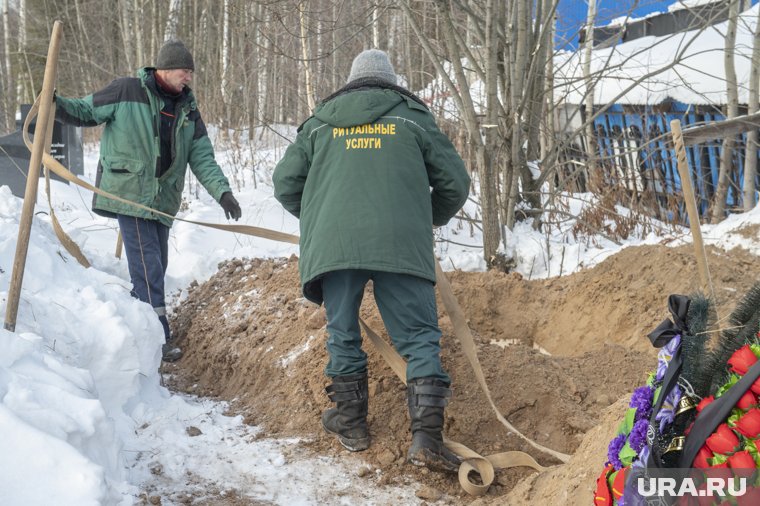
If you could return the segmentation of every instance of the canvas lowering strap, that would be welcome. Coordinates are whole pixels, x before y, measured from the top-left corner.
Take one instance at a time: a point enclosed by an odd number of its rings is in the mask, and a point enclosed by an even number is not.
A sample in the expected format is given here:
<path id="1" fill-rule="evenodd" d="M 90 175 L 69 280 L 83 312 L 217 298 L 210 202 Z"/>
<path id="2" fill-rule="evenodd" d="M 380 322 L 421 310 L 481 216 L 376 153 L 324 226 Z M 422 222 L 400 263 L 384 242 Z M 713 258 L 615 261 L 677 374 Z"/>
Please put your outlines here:
<path id="1" fill-rule="evenodd" d="M 459 471 L 459 483 L 468 494 L 479 496 L 486 493 L 495 476 L 494 470 L 515 467 L 530 467 L 539 471 L 546 469 L 525 452 L 511 451 L 487 456 L 483 456 L 459 443 L 445 439 L 446 446 L 464 459 Z M 508 422 L 501 414 L 493 401 L 480 366 L 473 338 L 462 311 L 439 264 L 436 262 L 437 285 L 440 295 L 454 327 L 454 332 L 460 340 L 464 352 L 473 368 L 479 384 L 500 422 L 511 431 L 531 446 L 554 457 L 563 462 L 569 462 L 570 455 L 555 451 L 536 443 L 521 433 Z M 78 178 L 46 152 L 43 156 L 43 165 L 65 180 L 87 189 L 104 197 L 129 204 L 152 213 L 185 222 L 231 232 L 244 234 L 287 243 L 299 244 L 299 236 L 248 225 L 230 225 L 202 222 L 178 218 L 130 201 L 104 191 Z M 362 320 L 359 322 L 371 341 L 401 380 L 406 384 L 406 364 L 396 351 Z M 86 260 L 77 246 L 61 229 L 61 234 L 67 238 L 66 242 L 59 236 L 64 247 L 84 265 L 81 259 Z M 31 149 L 31 143 L 26 135 L 28 124 L 36 115 L 39 105 L 39 96 L 28 115 L 24 128 L 24 138 L 27 145 Z M 471 471 L 480 474 L 480 483 L 474 483 L 470 478 Z M 70 247 L 74 248 L 80 253 L 75 254 Z"/>
<path id="2" fill-rule="evenodd" d="M 63 246 L 79 263 L 85 267 L 90 267 L 90 263 L 76 243 L 67 235 L 61 226 L 55 214 L 51 200 L 50 183 L 50 178 L 48 166 L 44 164 L 45 185 L 47 201 L 48 201 L 50 217 L 54 232 Z M 33 110 L 35 114 L 28 114 L 23 127 L 23 138 L 27 147 L 31 150 L 31 142 L 28 137 L 29 126 L 39 107 L 39 98 L 35 102 Z M 55 103 L 53 103 L 50 115 L 49 123 L 47 131 L 50 138 L 46 141 L 46 146 L 50 146 L 55 118 Z"/>

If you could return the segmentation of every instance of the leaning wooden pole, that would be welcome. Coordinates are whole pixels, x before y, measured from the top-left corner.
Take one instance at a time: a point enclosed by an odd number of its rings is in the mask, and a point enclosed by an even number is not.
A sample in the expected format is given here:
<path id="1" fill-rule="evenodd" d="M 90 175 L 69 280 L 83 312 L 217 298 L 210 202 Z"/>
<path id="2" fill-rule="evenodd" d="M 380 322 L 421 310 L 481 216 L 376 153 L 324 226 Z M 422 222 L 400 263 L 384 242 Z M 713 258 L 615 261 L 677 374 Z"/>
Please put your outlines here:
<path id="1" fill-rule="evenodd" d="M 57 72 L 57 65 L 62 33 L 62 25 L 61 21 L 56 21 L 53 26 L 44 75 L 42 91 L 40 97 L 40 112 L 37 119 L 33 145 L 27 176 L 27 181 L 19 227 L 19 231 L 5 314 L 4 328 L 14 333 L 18 310 L 20 294 L 27 255 L 39 179 L 40 169 L 47 139 L 47 131 L 51 116 L 52 104 Z"/>
<path id="2" fill-rule="evenodd" d="M 714 293 L 702 235 L 700 223 L 691 176 L 687 160 L 684 141 L 682 133 L 680 120 L 675 119 L 670 122 L 670 127 L 676 152 L 677 166 L 680 178 L 693 241 L 702 290 L 714 299 Z"/>
<path id="3" fill-rule="evenodd" d="M 115 257 L 119 259 L 121 259 L 123 247 L 123 240 L 122 235 L 120 230 L 119 229 L 117 236 L 117 241 L 115 251 Z"/>

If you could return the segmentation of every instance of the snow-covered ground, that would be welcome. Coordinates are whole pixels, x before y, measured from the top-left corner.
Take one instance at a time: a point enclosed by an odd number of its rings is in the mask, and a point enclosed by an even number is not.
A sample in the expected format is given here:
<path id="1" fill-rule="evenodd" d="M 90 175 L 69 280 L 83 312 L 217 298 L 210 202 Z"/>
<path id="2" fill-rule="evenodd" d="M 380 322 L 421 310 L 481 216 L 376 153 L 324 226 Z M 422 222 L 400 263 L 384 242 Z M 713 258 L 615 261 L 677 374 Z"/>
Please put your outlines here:
<path id="1" fill-rule="evenodd" d="M 264 438 L 255 427 L 244 426 L 240 417 L 225 416 L 225 404 L 173 394 L 161 385 L 159 350 L 163 332 L 150 306 L 130 298 L 126 260 L 115 258 L 116 222 L 93 215 L 89 208 L 91 194 L 80 188 L 53 182 L 53 206 L 58 219 L 93 264 L 86 270 L 64 251 L 53 234 L 47 202 L 41 190 L 34 219 L 15 333 L 0 331 L 0 505 L 55 505 L 136 504 L 145 489 L 161 496 L 163 505 L 180 503 L 184 494 L 232 491 L 252 500 L 279 504 L 420 503 L 412 484 L 377 487 L 371 479 L 357 475 L 351 456 L 336 459 L 311 457 L 290 440 Z M 215 272 L 220 261 L 235 257 L 267 257 L 297 254 L 296 246 L 176 222 L 171 233 L 167 287 L 177 303 L 192 280 L 203 282 Z M 570 221 L 545 233 L 534 231 L 529 223 L 519 223 L 509 235 L 505 252 L 516 259 L 518 273 L 535 278 L 564 274 L 596 264 L 626 246 L 663 240 L 660 235 L 638 235 L 619 245 L 601 237 L 574 240 Z M 237 187 L 235 193 L 244 212 L 241 222 L 297 235 L 299 223 L 282 209 L 271 194 L 271 169 L 282 150 L 242 155 L 240 149 L 224 151 L 217 158 Z M 479 231 L 455 220 L 439 231 L 438 253 L 444 269 L 483 270 Z M 6 305 L 15 251 L 22 201 L 0 186 L 0 301 Z M 760 224 L 760 209 L 732 217 L 718 226 L 704 227 L 706 242 L 726 247 L 741 245 L 760 255 L 760 245 L 731 231 L 750 223 Z M 192 220 L 224 222 L 224 213 L 202 189 L 181 215 Z M 91 181 L 98 154 L 89 146 L 85 163 L 86 178 Z M 569 213 L 577 214 L 588 196 L 574 196 L 566 201 Z M 352 491 L 352 495 L 324 497 L 324 489 Z M 670 244 L 689 240 L 687 231 L 669 229 L 678 236 Z M 252 172 L 240 168 L 256 166 L 255 189 Z M 474 216 L 475 206 L 468 202 L 467 213 Z"/>

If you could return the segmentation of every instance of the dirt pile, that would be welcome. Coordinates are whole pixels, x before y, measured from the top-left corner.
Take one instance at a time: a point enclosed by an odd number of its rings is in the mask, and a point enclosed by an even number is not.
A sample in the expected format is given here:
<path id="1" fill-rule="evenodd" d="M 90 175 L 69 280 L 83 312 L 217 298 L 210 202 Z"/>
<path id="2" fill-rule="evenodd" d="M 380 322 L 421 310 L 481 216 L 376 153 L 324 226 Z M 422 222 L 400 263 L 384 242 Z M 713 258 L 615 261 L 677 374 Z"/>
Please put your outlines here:
<path id="1" fill-rule="evenodd" d="M 482 502 L 509 499 L 509 504 L 521 504 L 534 495 L 555 504 L 566 503 L 566 498 L 580 498 L 590 504 L 594 480 L 605 460 L 606 445 L 624 409 L 616 404 L 605 416 L 605 409 L 631 392 L 654 366 L 656 353 L 644 336 L 666 317 L 668 294 L 696 292 L 698 283 L 691 247 L 644 246 L 626 249 L 592 269 L 552 280 L 527 281 L 516 274 L 453 272 L 448 277 L 473 330 L 480 361 L 498 409 L 521 432 L 541 444 L 564 453 L 575 454 L 573 461 L 537 476 L 526 469 L 502 470 Z M 296 258 L 271 260 L 247 259 L 226 262 L 209 282 L 193 286 L 172 317 L 172 327 L 187 353 L 179 363 L 167 367 L 172 387 L 197 394 L 225 398 L 252 423 L 264 426 L 269 435 L 301 435 L 315 452 L 339 454 L 344 450 L 319 427 L 319 414 L 328 406 L 323 369 L 326 363 L 324 310 L 300 297 Z M 405 465 L 404 458 L 410 439 L 404 386 L 367 342 L 370 373 L 370 428 L 373 446 L 361 455 L 371 467 L 382 470 L 382 483 L 410 476 L 428 486 L 469 502 L 454 478 Z M 447 413 L 445 435 L 485 455 L 510 450 L 529 452 L 546 466 L 559 462 L 538 453 L 504 428 L 494 416 L 439 302 L 444 366 L 453 378 L 454 397 Z M 726 311 L 757 279 L 756 258 L 741 249 L 727 252 L 710 249 L 708 255 L 720 311 Z M 382 336 L 384 330 L 368 286 L 361 315 Z"/>

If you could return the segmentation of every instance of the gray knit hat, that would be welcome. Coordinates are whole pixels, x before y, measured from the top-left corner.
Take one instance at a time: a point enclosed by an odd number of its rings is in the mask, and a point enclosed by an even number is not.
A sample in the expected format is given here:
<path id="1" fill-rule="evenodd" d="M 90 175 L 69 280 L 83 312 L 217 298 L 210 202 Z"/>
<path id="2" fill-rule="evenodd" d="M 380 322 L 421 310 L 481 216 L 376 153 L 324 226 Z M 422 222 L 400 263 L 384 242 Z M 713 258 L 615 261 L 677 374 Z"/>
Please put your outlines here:
<path id="1" fill-rule="evenodd" d="M 156 68 L 165 70 L 174 69 L 187 69 L 194 70 L 194 61 L 191 53 L 181 41 L 177 40 L 169 40 L 159 50 L 156 63 Z"/>
<path id="2" fill-rule="evenodd" d="M 397 77 L 386 53 L 377 49 L 370 49 L 364 51 L 357 55 L 353 61 L 347 83 L 358 79 L 367 78 L 375 78 L 383 80 L 395 85 L 397 82 Z"/>

